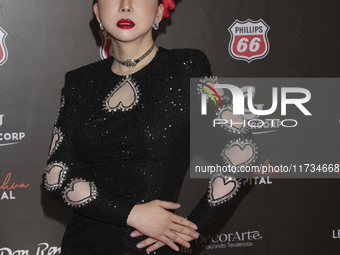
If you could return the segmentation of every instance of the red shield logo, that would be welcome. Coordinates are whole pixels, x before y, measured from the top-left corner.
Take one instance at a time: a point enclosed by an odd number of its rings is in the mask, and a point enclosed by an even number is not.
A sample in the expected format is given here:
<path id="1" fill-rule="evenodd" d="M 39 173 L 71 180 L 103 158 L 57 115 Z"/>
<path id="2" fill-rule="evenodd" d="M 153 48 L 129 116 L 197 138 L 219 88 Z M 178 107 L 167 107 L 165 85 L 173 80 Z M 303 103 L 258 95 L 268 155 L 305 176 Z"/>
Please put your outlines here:
<path id="1" fill-rule="evenodd" d="M 112 45 L 110 34 L 105 30 L 99 32 L 102 38 L 102 44 L 100 48 L 100 55 L 102 59 L 106 59 L 107 58 L 113 54 L 113 50 Z"/>
<path id="2" fill-rule="evenodd" d="M 268 54 L 269 50 L 269 43 L 267 34 L 270 28 L 262 19 L 255 21 L 249 20 L 243 21 L 236 20 L 228 29 L 231 35 L 231 38 L 229 44 L 229 53 L 234 59 L 247 61 L 249 63 L 254 60 L 264 58 Z"/>
<path id="3" fill-rule="evenodd" d="M 5 39 L 7 35 L 8 35 L 6 31 L 0 27 L 0 66 L 1 66 L 7 61 L 8 57 L 8 53 L 7 48 L 5 44 Z"/>

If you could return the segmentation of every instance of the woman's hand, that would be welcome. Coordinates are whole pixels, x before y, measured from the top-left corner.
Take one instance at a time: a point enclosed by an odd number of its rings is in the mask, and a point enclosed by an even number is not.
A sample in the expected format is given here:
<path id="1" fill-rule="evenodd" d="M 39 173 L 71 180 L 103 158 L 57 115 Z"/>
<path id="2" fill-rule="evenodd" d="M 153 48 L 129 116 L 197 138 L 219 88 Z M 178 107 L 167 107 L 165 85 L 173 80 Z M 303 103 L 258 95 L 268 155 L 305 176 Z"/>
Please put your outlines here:
<path id="1" fill-rule="evenodd" d="M 166 201 L 154 200 L 147 203 L 135 205 L 128 216 L 127 223 L 131 227 L 135 228 L 138 232 L 151 238 L 159 241 L 176 251 L 180 251 L 175 242 L 180 244 L 186 247 L 190 247 L 189 241 L 185 239 L 192 238 L 198 238 L 198 234 L 194 230 L 198 228 L 195 224 L 180 216 L 173 214 L 165 209 L 178 209 L 181 204 Z M 142 247 L 148 246 L 146 244 Z M 158 248 L 153 247 L 154 250 Z M 157 244 L 157 246 L 161 244 Z"/>
<path id="2" fill-rule="evenodd" d="M 153 244 L 152 246 L 148 247 L 146 251 L 148 252 L 152 252 L 165 245 L 164 243 L 155 239 L 151 238 L 148 238 L 143 241 L 137 244 L 138 249 L 139 248 L 143 248 L 152 244 Z M 198 236 L 194 238 L 180 233 L 175 233 L 185 240 L 189 242 L 197 238 Z M 131 237 L 137 237 L 143 235 L 138 231 L 136 230 L 131 233 Z"/>

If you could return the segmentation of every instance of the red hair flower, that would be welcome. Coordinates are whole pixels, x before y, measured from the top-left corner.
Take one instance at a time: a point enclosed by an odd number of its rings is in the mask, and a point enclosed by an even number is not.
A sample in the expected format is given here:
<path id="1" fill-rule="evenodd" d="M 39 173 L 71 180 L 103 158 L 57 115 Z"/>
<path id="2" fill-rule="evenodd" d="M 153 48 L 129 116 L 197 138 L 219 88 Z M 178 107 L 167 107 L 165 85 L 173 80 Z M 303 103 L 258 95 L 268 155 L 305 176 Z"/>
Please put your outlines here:
<path id="1" fill-rule="evenodd" d="M 170 13 L 169 11 L 174 9 L 176 8 L 176 4 L 175 4 L 174 0 L 162 0 L 162 4 L 164 7 L 163 18 L 166 17 L 170 17 Z"/>

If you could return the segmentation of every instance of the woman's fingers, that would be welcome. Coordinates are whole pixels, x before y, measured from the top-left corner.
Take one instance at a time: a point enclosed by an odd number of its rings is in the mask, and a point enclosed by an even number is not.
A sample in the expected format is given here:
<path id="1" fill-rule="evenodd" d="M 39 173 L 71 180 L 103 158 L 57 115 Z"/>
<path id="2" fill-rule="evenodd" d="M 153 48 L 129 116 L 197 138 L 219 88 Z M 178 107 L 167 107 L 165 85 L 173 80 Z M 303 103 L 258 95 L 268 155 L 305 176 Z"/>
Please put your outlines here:
<path id="1" fill-rule="evenodd" d="M 157 242 L 152 245 L 153 246 L 148 247 L 146 251 L 148 252 L 152 252 L 156 250 L 165 245 L 163 242 L 159 241 L 157 241 Z"/>
<path id="2" fill-rule="evenodd" d="M 143 248 L 150 245 L 156 243 L 154 242 L 158 242 L 158 240 L 152 238 L 148 238 L 140 242 L 136 245 L 138 248 Z"/>
<path id="3" fill-rule="evenodd" d="M 185 226 L 194 230 L 197 230 L 198 228 L 194 223 L 188 220 L 187 219 L 177 215 L 173 214 L 172 215 L 172 220 L 173 222 L 178 224 L 181 225 Z"/>
<path id="4" fill-rule="evenodd" d="M 168 246 L 172 249 L 176 251 L 179 251 L 179 247 L 172 241 L 168 238 L 164 236 L 161 239 L 160 237 L 160 241 L 164 243 L 164 244 Z M 167 236 L 169 235 L 168 233 Z M 189 246 L 190 248 L 190 243 Z M 187 245 L 186 247 L 188 247 Z"/>
<path id="5" fill-rule="evenodd" d="M 130 236 L 132 237 L 136 237 L 144 235 L 143 234 L 136 230 L 132 232 L 131 232 Z"/>
<path id="6" fill-rule="evenodd" d="M 165 208 L 166 209 L 178 209 L 181 205 L 178 203 L 168 202 L 170 201 L 157 200 L 157 201 L 161 207 Z"/>
<path id="7" fill-rule="evenodd" d="M 152 252 L 156 250 L 165 245 L 164 243 L 158 240 L 152 238 L 148 238 L 137 244 L 137 247 L 140 249 L 149 246 L 146 251 L 148 252 Z M 195 239 L 187 235 L 184 235 L 180 233 L 173 231 L 174 233 L 183 239 L 187 241 L 191 241 Z M 184 242 L 184 246 L 189 247 L 188 244 L 189 243 L 185 244 Z M 171 235 L 173 239 L 175 239 L 177 238 L 172 235 Z M 142 234 L 137 231 L 133 231 L 136 232 L 141 235 Z M 174 240 L 170 239 L 171 242 L 174 242 Z"/>
<path id="8" fill-rule="evenodd" d="M 167 237 L 171 240 L 168 240 L 173 243 L 177 243 L 182 245 L 182 246 L 190 248 L 188 247 L 190 247 L 190 243 L 184 239 L 179 236 L 179 235 L 172 231 L 168 231 L 167 233 Z"/>
<path id="9" fill-rule="evenodd" d="M 137 244 L 138 249 L 139 248 L 143 248 L 152 244 L 154 244 L 152 246 L 148 247 L 146 251 L 149 252 L 153 251 L 163 246 L 163 245 L 167 245 L 172 249 L 176 251 L 179 251 L 179 247 L 176 245 L 172 239 L 181 239 L 180 237 L 171 231 L 170 230 L 168 234 L 167 232 L 167 236 L 171 236 L 171 239 L 168 239 L 170 238 L 164 236 L 159 239 L 161 240 L 157 240 L 152 238 L 148 238 L 141 242 Z M 190 247 L 190 244 L 182 239 L 184 242 L 180 243 L 184 246 L 185 244 L 185 247 Z"/>
<path id="10" fill-rule="evenodd" d="M 167 209 L 176 209 L 180 207 L 179 204 L 171 202 L 158 200 L 154 200 L 146 203 L 135 205 L 130 212 L 126 223 L 137 230 L 131 233 L 132 237 L 140 236 L 142 234 L 155 240 L 157 240 L 168 246 L 175 251 L 179 251 L 179 249 L 175 242 L 180 244 L 185 247 L 191 247 L 187 240 L 193 240 L 190 238 L 197 238 L 198 234 L 193 230 L 198 228 L 194 223 L 180 216 L 178 216 L 168 211 Z M 149 245 L 153 245 L 151 249 L 156 249 L 161 243 L 156 244 L 154 241 L 149 239 L 147 242 L 139 245 L 144 247 Z"/>
<path id="11" fill-rule="evenodd" d="M 191 238 L 197 239 L 199 236 L 199 234 L 195 231 L 189 228 L 182 225 L 179 225 L 175 223 L 171 226 L 171 230 L 175 231 L 176 232 L 180 233 L 184 235 L 186 235 Z"/>

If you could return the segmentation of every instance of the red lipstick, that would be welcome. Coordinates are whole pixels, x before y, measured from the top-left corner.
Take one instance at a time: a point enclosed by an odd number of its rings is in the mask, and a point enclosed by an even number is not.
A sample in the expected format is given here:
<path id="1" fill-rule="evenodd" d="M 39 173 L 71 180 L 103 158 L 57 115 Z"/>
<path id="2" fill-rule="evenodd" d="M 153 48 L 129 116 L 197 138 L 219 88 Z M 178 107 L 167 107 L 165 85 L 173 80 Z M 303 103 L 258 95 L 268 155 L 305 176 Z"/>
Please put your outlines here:
<path id="1" fill-rule="evenodd" d="M 134 27 L 135 25 L 135 24 L 132 20 L 128 19 L 121 19 L 117 22 L 116 26 L 122 29 L 130 29 Z"/>

